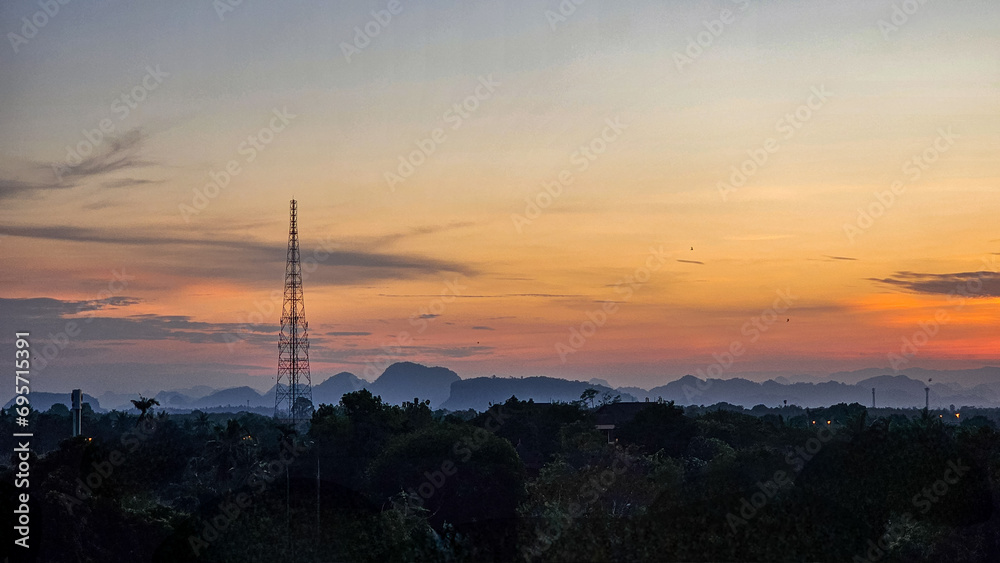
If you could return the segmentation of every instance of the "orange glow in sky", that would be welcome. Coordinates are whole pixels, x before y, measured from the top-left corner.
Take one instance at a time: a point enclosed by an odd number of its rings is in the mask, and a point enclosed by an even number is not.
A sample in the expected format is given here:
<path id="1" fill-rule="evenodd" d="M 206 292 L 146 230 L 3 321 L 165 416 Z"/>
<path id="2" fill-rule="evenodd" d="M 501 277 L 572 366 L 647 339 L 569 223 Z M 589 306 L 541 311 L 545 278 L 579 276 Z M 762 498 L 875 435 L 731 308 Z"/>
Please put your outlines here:
<path id="1" fill-rule="evenodd" d="M 551 375 L 652 387 L 708 366 L 738 342 L 744 349 L 726 372 L 819 373 L 890 365 L 889 356 L 931 321 L 938 327 L 907 365 L 964 368 L 997 363 L 1000 314 L 1000 159 L 997 11 L 971 1 L 959 9 L 930 3 L 899 32 L 887 35 L 876 25 L 885 8 L 732 3 L 738 17 L 709 48 L 679 69 L 676 56 L 718 6 L 644 2 L 608 11 L 583 5 L 571 20 L 553 26 L 538 6 L 410 4 L 377 39 L 347 61 L 341 46 L 366 19 L 366 10 L 339 5 L 249 5 L 220 20 L 207 2 L 190 6 L 95 8 L 71 22 L 68 14 L 0 61 L 4 127 L 0 133 L 0 284 L 8 332 L 35 322 L 42 338 L 54 338 L 82 303 L 93 303 L 94 320 L 51 361 L 54 389 L 76 376 L 128 363 L 142 388 L 214 377 L 249 378 L 265 389 L 274 376 L 290 199 L 298 202 L 314 380 L 345 370 L 372 379 L 392 360 L 449 366 L 461 375 Z M 94 149 L 77 164 L 66 158 L 89 139 Z M 143 95 L 126 113 L 114 102 L 130 92 Z M 2 21 L 13 29 L 21 14 L 4 9 Z"/>

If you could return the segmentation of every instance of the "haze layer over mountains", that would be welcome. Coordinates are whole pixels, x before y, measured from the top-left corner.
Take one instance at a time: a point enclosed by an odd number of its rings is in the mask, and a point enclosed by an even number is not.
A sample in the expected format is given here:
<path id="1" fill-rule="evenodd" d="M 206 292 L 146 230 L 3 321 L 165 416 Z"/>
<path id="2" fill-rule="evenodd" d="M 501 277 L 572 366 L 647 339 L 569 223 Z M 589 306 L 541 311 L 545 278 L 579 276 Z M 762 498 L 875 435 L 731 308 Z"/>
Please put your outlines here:
<path id="1" fill-rule="evenodd" d="M 604 380 L 577 381 L 544 376 L 516 378 L 494 376 L 463 379 L 451 369 L 402 362 L 391 365 L 372 383 L 347 372 L 342 372 L 321 380 L 313 386 L 314 404 L 338 404 L 343 394 L 366 388 L 389 404 L 398 404 L 416 399 L 429 401 L 432 408 L 454 410 L 476 409 L 480 411 L 511 397 L 538 402 L 575 401 L 588 387 L 598 390 L 598 400 L 619 397 L 621 401 L 673 401 L 679 405 L 709 405 L 724 402 L 749 408 L 759 404 L 771 407 L 787 404 L 805 407 L 820 407 L 840 403 L 872 404 L 872 391 L 874 387 L 876 407 L 924 407 L 924 387 L 929 387 L 931 407 L 964 406 L 1000 407 L 1000 366 L 967 370 L 929 370 L 916 368 L 897 375 L 875 368 L 851 372 L 834 373 L 824 378 L 803 375 L 790 377 L 779 376 L 759 382 L 741 378 L 703 380 L 691 375 L 648 389 L 636 387 L 615 387 Z M 145 393 L 156 398 L 166 411 L 186 411 L 198 409 L 250 410 L 264 414 L 274 406 L 274 387 L 263 393 L 249 386 L 222 389 L 200 386 L 191 388 Z M 132 408 L 130 401 L 138 395 L 108 392 L 96 396 L 85 389 L 85 397 L 95 411 Z M 64 393 L 32 393 L 33 407 L 45 411 L 55 403 L 69 404 L 69 390 Z"/>

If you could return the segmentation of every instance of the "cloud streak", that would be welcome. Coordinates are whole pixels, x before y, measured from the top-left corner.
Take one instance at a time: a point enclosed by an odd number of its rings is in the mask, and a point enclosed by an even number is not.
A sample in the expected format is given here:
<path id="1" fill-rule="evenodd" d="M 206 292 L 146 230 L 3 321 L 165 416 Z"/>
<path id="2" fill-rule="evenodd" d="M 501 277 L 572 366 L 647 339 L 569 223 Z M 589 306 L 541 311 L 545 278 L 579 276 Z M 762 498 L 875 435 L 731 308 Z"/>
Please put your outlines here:
<path id="1" fill-rule="evenodd" d="M 905 271 L 901 271 L 888 278 L 867 278 L 873 281 L 914 293 L 937 295 L 948 295 L 957 294 L 975 297 L 1000 297 L 1000 279 L 995 272 L 989 271 L 966 272 L 943 274 L 920 273 Z M 981 290 L 973 291 L 981 286 Z"/>
<path id="2" fill-rule="evenodd" d="M 139 152 L 148 135 L 138 128 L 125 132 L 118 136 L 107 137 L 100 145 L 97 151 L 74 165 L 67 161 L 45 164 L 33 161 L 29 166 L 27 175 L 35 180 L 26 180 L 19 178 L 0 178 L 0 201 L 7 201 L 23 199 L 32 199 L 46 192 L 62 191 L 78 187 L 91 178 L 118 171 L 135 169 L 156 165 L 156 162 L 145 160 L 139 156 Z M 119 188 L 158 182 L 148 180 L 120 179 L 106 182 L 101 185 L 106 188 Z"/>
<path id="3" fill-rule="evenodd" d="M 48 168 L 59 171 L 56 178 L 61 182 L 68 180 L 81 181 L 91 177 L 121 170 L 151 166 L 155 163 L 141 159 L 137 154 L 148 137 L 140 127 L 123 133 L 116 137 L 108 137 L 101 150 L 83 159 L 79 164 L 73 165 L 67 162 L 53 164 Z"/>
<path id="4" fill-rule="evenodd" d="M 824 255 L 824 258 L 835 261 L 857 261 L 858 259 L 857 258 L 849 257 L 836 256 L 828 255 Z"/>
<path id="5" fill-rule="evenodd" d="M 22 226 L 0 225 L 0 235 L 66 242 L 117 245 L 136 248 L 140 253 L 148 254 L 153 246 L 158 257 L 168 259 L 171 263 L 168 268 L 171 273 L 190 276 L 251 281 L 273 281 L 275 276 L 272 270 L 260 268 L 261 264 L 285 264 L 288 244 L 236 239 L 201 239 L 150 233 L 146 231 L 123 229 L 116 230 L 62 226 Z M 309 283 L 313 285 L 337 285 L 358 283 L 375 279 L 409 279 L 421 274 L 431 274 L 447 272 L 472 276 L 478 272 L 473 267 L 456 262 L 418 255 L 384 252 L 364 248 L 321 250 L 302 245 L 302 259 L 305 264 L 310 259 L 316 268 L 309 275 Z"/>
<path id="6" fill-rule="evenodd" d="M 32 199 L 46 192 L 68 190 L 79 186 L 91 178 L 114 172 L 153 166 L 156 162 L 145 160 L 139 156 L 139 152 L 148 135 L 141 129 L 133 129 L 115 137 L 107 137 L 95 153 L 83 159 L 74 165 L 66 161 L 46 164 L 35 162 L 29 164 L 27 176 L 34 180 L 27 180 L 20 178 L 0 178 L 0 201 Z M 118 188 L 155 182 L 148 180 L 120 179 L 106 182 L 101 186 L 108 188 Z"/>
<path id="7" fill-rule="evenodd" d="M 50 298 L 38 298 L 16 299 L 0 298 L 0 309 L 3 313 L 0 328 L 4 334 L 12 334 L 18 326 L 30 325 L 34 334 L 57 334 L 64 330 L 68 321 L 76 320 L 80 332 L 72 338 L 77 341 L 173 340 L 196 344 L 224 342 L 223 335 L 248 330 L 244 325 L 232 323 L 212 323 L 193 321 L 189 316 L 168 316 L 145 314 L 117 317 L 99 316 L 94 312 L 125 308 L 140 303 L 138 299 L 127 297 L 113 297 L 102 300 L 88 301 L 67 301 Z M 253 332 L 258 332 L 269 341 L 274 340 L 269 334 L 277 332 L 277 326 L 250 327 Z"/>

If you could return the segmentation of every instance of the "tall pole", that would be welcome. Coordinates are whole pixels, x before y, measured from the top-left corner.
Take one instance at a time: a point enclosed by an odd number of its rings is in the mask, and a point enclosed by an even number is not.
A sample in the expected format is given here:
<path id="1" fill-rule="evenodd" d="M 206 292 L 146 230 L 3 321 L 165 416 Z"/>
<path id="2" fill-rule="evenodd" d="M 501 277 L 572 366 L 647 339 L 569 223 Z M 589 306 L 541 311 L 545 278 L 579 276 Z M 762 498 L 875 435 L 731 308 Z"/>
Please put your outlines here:
<path id="1" fill-rule="evenodd" d="M 317 552 L 319 552 L 321 535 L 320 518 L 320 459 L 317 451 L 316 483 L 316 532 Z"/>
<path id="2" fill-rule="evenodd" d="M 288 540 L 288 545 L 289 553 L 294 556 L 293 546 L 291 532 L 290 503 L 290 475 L 289 477 L 290 465 L 285 465 L 286 473 L 286 536 Z"/>
<path id="3" fill-rule="evenodd" d="M 72 413 L 72 423 L 73 427 L 72 432 L 72 436 L 75 437 L 82 434 L 82 390 L 78 389 L 74 389 L 71 394 Z"/>
<path id="4" fill-rule="evenodd" d="M 876 389 L 874 386 L 872 389 L 872 407 L 873 409 L 876 407 L 875 398 Z"/>
<path id="5" fill-rule="evenodd" d="M 290 200 L 290 217 L 282 314 L 278 346 L 279 354 L 276 386 L 274 418 L 296 427 L 308 420 L 313 411 L 309 357 L 308 326 L 305 315 L 297 219 L 297 200 Z"/>
<path id="6" fill-rule="evenodd" d="M 929 387 L 925 387 L 925 410 L 929 411 Z"/>

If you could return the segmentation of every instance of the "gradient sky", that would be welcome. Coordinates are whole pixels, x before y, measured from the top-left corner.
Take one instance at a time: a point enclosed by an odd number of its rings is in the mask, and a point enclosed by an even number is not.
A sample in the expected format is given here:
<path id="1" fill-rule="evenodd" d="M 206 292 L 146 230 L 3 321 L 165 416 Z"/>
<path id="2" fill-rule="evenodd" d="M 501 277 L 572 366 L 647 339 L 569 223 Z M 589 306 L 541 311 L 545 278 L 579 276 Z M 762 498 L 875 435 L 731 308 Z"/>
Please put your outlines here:
<path id="1" fill-rule="evenodd" d="M 303 258 L 318 259 L 304 282 L 314 382 L 344 369 L 373 380 L 391 360 L 449 366 L 462 375 L 552 375 L 651 387 L 710 366 L 737 342 L 744 351 L 722 373 L 819 373 L 884 366 L 925 324 L 932 333 L 902 367 L 963 368 L 1000 363 L 1000 157 L 1000 6 L 993 0 L 927 3 L 892 30 L 893 1 L 587 1 L 561 21 L 558 2 L 408 2 L 348 61 L 343 47 L 390 2 L 245 1 L 220 17 L 211 1 L 70 1 L 23 43 L 12 38 L 40 8 L 33 0 L 0 5 L 0 183 L 0 343 L 10 344 L 14 330 L 30 330 L 39 353 L 50 344 L 35 390 L 129 391 L 249 382 L 262 390 L 274 383 L 280 303 L 271 296 L 283 283 L 289 199 L 299 200 Z M 52 170 L 102 122 L 113 127 L 89 157 L 57 177 Z M 385 175 L 439 128 L 433 154 L 392 188 Z M 772 151 L 739 189 L 723 195 L 718 187 L 770 138 Z M 231 160 L 241 170 L 195 214 L 182 212 Z M 248 160 L 247 138 L 274 123 L 275 111 L 295 116 Z M 864 230 L 845 232 L 897 182 L 898 195 Z M 570 338 L 581 326 L 605 306 L 617 308 L 588 339 Z M 781 290 L 795 297 L 777 320 L 767 312 Z M 699 34 L 707 45 L 678 68 L 678 57 Z M 572 178 L 557 198 L 537 199 L 561 175 Z M 532 199 L 547 206 L 528 224 L 518 219 Z M 120 98 L 137 88 L 144 100 L 129 108 Z M 583 167 L 580 146 L 604 150 Z M 75 320 L 80 332 L 64 341 L 59 333 Z M 711 24 L 727 8 L 729 23 Z M 934 159 L 921 169 L 913 157 Z"/>

